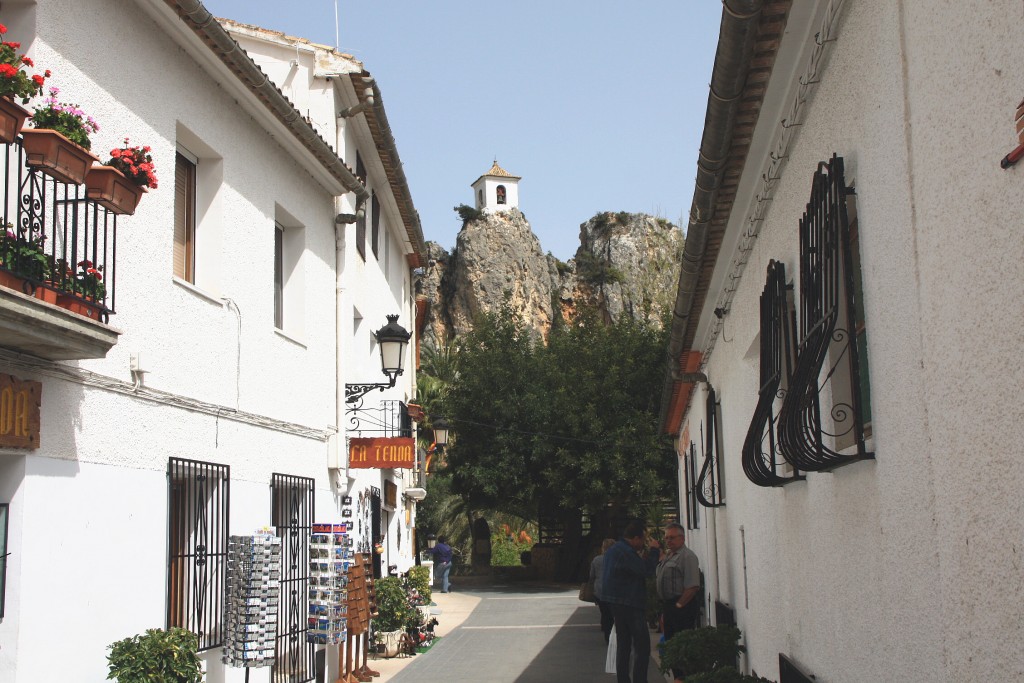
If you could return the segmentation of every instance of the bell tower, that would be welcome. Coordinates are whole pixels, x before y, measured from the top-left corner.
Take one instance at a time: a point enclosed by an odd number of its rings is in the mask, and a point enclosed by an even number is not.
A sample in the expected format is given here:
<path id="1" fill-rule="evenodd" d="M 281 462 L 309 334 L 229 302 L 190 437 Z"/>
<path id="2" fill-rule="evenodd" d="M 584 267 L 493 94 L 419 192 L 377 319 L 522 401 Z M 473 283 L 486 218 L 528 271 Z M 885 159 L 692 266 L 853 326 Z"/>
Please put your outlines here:
<path id="1" fill-rule="evenodd" d="M 471 186 L 474 192 L 476 210 L 488 213 L 506 211 L 512 208 L 519 208 L 518 183 L 521 178 L 513 175 L 501 168 L 496 159 L 491 168 L 477 179 Z"/>

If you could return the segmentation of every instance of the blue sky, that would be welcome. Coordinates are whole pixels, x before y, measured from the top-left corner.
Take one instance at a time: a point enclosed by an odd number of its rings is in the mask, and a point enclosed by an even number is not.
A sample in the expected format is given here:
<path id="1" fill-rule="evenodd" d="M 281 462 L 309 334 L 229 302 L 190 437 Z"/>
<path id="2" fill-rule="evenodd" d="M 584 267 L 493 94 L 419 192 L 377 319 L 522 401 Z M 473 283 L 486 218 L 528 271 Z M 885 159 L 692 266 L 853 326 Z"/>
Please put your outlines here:
<path id="1" fill-rule="evenodd" d="M 524 0 L 502 4 L 464 0 L 338 0 L 340 49 L 359 58 L 378 83 L 426 238 L 452 249 L 461 224 L 452 207 L 473 201 L 470 185 L 496 160 L 508 171 L 520 177 L 520 206 L 545 250 L 566 261 L 576 252 L 580 224 L 601 211 L 648 212 L 677 223 L 688 214 L 722 7 L 719 0 L 651 0 L 635 3 L 600 0 Z M 211 13 L 335 46 L 335 0 L 203 0 Z"/>

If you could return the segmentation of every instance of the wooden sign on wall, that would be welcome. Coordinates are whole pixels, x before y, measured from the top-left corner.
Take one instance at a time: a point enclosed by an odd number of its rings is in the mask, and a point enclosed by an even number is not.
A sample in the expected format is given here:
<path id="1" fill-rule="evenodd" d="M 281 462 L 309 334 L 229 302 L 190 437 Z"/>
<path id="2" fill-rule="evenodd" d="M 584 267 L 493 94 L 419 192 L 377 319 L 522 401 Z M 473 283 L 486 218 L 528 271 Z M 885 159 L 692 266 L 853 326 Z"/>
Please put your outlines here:
<path id="1" fill-rule="evenodd" d="M 386 469 L 397 468 L 413 468 L 415 460 L 415 440 L 410 437 L 395 437 L 391 438 L 351 438 L 349 445 L 349 467 L 353 469 L 366 468 Z"/>
<path id="2" fill-rule="evenodd" d="M 40 425 L 41 383 L 36 381 L 21 380 L 11 375 L 0 374 L 0 447 L 27 449 L 38 449 L 40 444 Z"/>

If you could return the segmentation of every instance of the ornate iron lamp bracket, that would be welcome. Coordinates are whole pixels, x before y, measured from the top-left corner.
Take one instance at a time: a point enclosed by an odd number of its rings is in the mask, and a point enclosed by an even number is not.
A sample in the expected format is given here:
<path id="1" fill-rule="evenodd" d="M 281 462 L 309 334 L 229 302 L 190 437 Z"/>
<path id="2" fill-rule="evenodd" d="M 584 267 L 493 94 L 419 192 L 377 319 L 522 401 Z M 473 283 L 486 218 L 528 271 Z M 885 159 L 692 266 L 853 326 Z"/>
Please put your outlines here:
<path id="1" fill-rule="evenodd" d="M 383 391 L 388 388 L 395 387 L 397 376 L 388 383 L 354 384 L 345 384 L 345 393 L 346 395 L 345 402 L 349 404 L 358 402 L 364 395 L 376 389 Z"/>

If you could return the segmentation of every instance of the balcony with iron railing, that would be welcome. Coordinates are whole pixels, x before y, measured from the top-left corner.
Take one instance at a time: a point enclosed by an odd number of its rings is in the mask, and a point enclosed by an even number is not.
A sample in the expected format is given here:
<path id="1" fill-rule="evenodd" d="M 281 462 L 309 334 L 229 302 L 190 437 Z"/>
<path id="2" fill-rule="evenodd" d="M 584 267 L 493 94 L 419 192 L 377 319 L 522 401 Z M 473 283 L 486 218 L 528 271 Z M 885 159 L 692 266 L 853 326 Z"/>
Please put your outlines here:
<path id="1" fill-rule="evenodd" d="M 2 145 L 4 182 L 0 239 L 0 347 L 52 360 L 103 358 L 121 334 L 109 325 L 109 316 L 115 313 L 117 213 L 83 184 L 65 182 L 26 153 L 22 135 L 9 144 Z"/>

